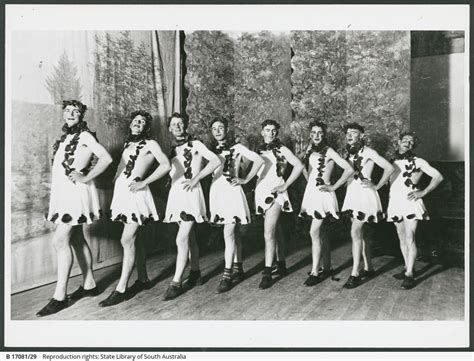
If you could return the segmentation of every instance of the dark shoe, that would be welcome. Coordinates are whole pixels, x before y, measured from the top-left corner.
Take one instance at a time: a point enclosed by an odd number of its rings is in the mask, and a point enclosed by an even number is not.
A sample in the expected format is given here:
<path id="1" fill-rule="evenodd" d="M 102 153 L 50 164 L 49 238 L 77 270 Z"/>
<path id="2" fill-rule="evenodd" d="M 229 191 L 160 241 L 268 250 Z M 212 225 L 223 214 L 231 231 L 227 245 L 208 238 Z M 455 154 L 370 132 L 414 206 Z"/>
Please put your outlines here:
<path id="1" fill-rule="evenodd" d="M 327 276 L 323 276 L 320 272 L 317 276 L 310 274 L 309 276 L 304 283 L 304 285 L 310 287 L 310 286 L 314 286 L 323 281 L 327 278 Z"/>
<path id="2" fill-rule="evenodd" d="M 351 275 L 348 279 L 348 281 L 342 286 L 347 289 L 351 289 L 355 288 L 361 284 L 362 282 L 362 280 L 360 276 L 353 276 Z"/>
<path id="3" fill-rule="evenodd" d="M 74 302 L 86 297 L 94 297 L 98 295 L 99 293 L 98 287 L 96 285 L 94 288 L 86 290 L 81 286 L 79 288 L 67 296 L 69 302 Z"/>
<path id="4" fill-rule="evenodd" d="M 180 295 L 184 293 L 184 290 L 182 286 L 180 286 L 170 285 L 166 291 L 164 296 L 163 300 L 168 301 L 166 300 L 171 300 L 176 298 Z"/>
<path id="5" fill-rule="evenodd" d="M 192 288 L 197 285 L 198 286 L 202 285 L 203 284 L 200 270 L 196 271 L 191 270 L 187 279 L 185 283 L 187 288 Z"/>
<path id="6" fill-rule="evenodd" d="M 288 271 L 286 267 L 287 266 L 278 265 L 277 263 L 277 265 L 273 267 L 272 271 L 272 275 L 283 277 L 287 275 L 288 275 Z"/>
<path id="7" fill-rule="evenodd" d="M 108 296 L 108 297 L 99 303 L 100 308 L 101 307 L 107 307 L 111 306 L 116 305 L 126 300 L 126 292 L 122 293 L 115 290 Z"/>
<path id="8" fill-rule="evenodd" d="M 147 280 L 144 282 L 140 280 L 136 280 L 134 284 L 126 290 L 125 295 L 126 293 L 126 299 L 128 300 L 132 298 L 142 291 L 150 289 L 152 286 L 151 280 Z"/>
<path id="9" fill-rule="evenodd" d="M 217 293 L 223 293 L 229 291 L 232 287 L 232 280 L 229 278 L 222 278 L 217 289 Z"/>
<path id="10" fill-rule="evenodd" d="M 41 317 L 53 314 L 58 312 L 68 307 L 68 303 L 67 299 L 60 301 L 53 298 L 52 298 L 45 307 L 44 307 L 38 312 L 36 314 L 37 317 Z"/>
<path id="11" fill-rule="evenodd" d="M 259 285 L 259 288 L 262 289 L 266 289 L 270 287 L 271 287 L 272 283 L 272 278 L 271 274 L 263 274 L 262 279 Z"/>
<path id="12" fill-rule="evenodd" d="M 402 270 L 402 271 L 391 276 L 394 278 L 398 280 L 404 280 L 406 276 L 405 275 L 405 270 Z"/>
<path id="13" fill-rule="evenodd" d="M 234 284 L 235 285 L 243 281 L 245 278 L 244 272 L 233 272 L 231 276 L 232 281 Z"/>
<path id="14" fill-rule="evenodd" d="M 376 274 L 375 270 L 368 270 L 362 269 L 359 273 L 359 277 L 364 278 L 371 278 L 375 276 Z"/>
<path id="15" fill-rule="evenodd" d="M 401 285 L 402 288 L 407 289 L 411 289 L 416 286 L 416 284 L 415 280 L 413 276 L 406 276 L 405 274 L 405 277 Z"/>

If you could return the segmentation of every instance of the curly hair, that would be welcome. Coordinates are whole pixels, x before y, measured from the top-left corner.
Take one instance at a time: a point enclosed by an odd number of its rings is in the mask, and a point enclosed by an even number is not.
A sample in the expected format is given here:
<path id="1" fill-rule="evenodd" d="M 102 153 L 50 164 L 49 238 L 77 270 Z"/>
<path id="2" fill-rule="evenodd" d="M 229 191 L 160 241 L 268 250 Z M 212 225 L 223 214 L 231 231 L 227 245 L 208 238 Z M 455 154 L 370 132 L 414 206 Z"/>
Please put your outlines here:
<path id="1" fill-rule="evenodd" d="M 80 112 L 79 121 L 82 121 L 87 110 L 87 106 L 81 102 L 77 100 L 63 100 L 62 103 L 62 109 L 64 109 L 68 106 L 74 106 L 78 108 Z"/>
<path id="2" fill-rule="evenodd" d="M 413 147 L 414 150 L 420 143 L 420 141 L 418 137 L 414 131 L 404 131 L 400 133 L 399 138 L 400 142 L 405 136 L 410 136 L 412 137 L 414 142 Z"/>
<path id="3" fill-rule="evenodd" d="M 351 123 L 346 124 L 343 129 L 346 134 L 349 129 L 354 129 L 360 131 L 362 133 L 366 132 L 365 131 L 363 125 L 362 127 L 359 123 L 353 122 L 349 122 Z"/>
<path id="4" fill-rule="evenodd" d="M 145 126 L 142 132 L 141 133 L 145 139 L 149 139 L 151 136 L 151 130 L 152 118 L 151 114 L 143 110 L 139 110 L 132 112 L 130 116 L 130 123 L 139 115 L 145 118 L 145 122 L 146 122 Z M 129 137 L 131 134 L 131 129 L 129 129 Z"/>
<path id="5" fill-rule="evenodd" d="M 310 130 L 314 127 L 316 126 L 322 129 L 324 137 L 326 137 L 327 133 L 327 124 L 326 124 L 320 120 L 314 120 L 310 122 L 309 127 Z"/>
<path id="6" fill-rule="evenodd" d="M 182 120 L 184 124 L 185 129 L 187 129 L 189 124 L 189 119 L 187 115 L 176 112 L 174 112 L 168 119 L 167 125 L 169 128 L 172 119 L 174 118 L 178 118 Z"/>
<path id="7" fill-rule="evenodd" d="M 277 129 L 275 130 L 279 130 L 281 126 L 280 125 L 278 122 L 272 119 L 266 119 L 261 123 L 261 127 L 262 129 L 267 126 L 270 125 L 274 126 Z"/>
<path id="8" fill-rule="evenodd" d="M 226 130 L 228 129 L 228 122 L 227 118 L 221 117 L 217 117 L 213 119 L 212 119 L 210 123 L 209 124 L 209 128 L 212 128 L 213 124 L 217 122 L 219 122 L 223 123 Z"/>

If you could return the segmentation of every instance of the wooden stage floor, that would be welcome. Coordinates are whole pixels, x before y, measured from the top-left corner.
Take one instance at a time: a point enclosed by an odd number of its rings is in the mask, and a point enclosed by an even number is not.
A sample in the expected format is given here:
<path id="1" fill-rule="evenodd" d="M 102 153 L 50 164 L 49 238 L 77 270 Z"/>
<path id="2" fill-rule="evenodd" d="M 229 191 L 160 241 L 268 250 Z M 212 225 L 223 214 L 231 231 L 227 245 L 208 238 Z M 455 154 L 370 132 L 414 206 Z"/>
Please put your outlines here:
<path id="1" fill-rule="evenodd" d="M 349 275 L 352 262 L 348 243 L 332 251 L 333 266 L 338 270 L 339 281 L 328 279 L 316 286 L 308 288 L 303 285 L 310 267 L 310 245 L 293 250 L 286 259 L 290 274 L 277 282 L 268 290 L 258 289 L 263 265 L 263 250 L 259 251 L 245 257 L 244 263 L 247 279 L 227 293 L 217 295 L 216 291 L 223 268 L 223 251 L 212 253 L 201 257 L 201 267 L 205 281 L 202 286 L 198 286 L 174 300 L 164 302 L 162 298 L 174 271 L 175 254 L 161 254 L 148 257 L 148 268 L 154 287 L 144 291 L 124 303 L 108 308 L 99 308 L 98 303 L 114 289 L 120 273 L 120 264 L 96 271 L 95 275 L 101 292 L 99 296 L 80 300 L 63 311 L 42 319 L 51 320 L 460 320 L 464 319 L 464 268 L 450 268 L 418 262 L 418 284 L 412 291 L 400 289 L 400 282 L 391 276 L 403 269 L 399 261 L 389 256 L 376 257 L 373 262 L 378 275 L 354 290 L 342 289 L 343 285 Z M 35 320 L 35 314 L 53 294 L 54 283 L 11 296 L 11 319 L 16 320 Z M 69 286 L 70 293 L 81 284 L 81 276 L 71 279 Z M 135 281 L 135 273 L 131 278 L 130 285 Z"/>

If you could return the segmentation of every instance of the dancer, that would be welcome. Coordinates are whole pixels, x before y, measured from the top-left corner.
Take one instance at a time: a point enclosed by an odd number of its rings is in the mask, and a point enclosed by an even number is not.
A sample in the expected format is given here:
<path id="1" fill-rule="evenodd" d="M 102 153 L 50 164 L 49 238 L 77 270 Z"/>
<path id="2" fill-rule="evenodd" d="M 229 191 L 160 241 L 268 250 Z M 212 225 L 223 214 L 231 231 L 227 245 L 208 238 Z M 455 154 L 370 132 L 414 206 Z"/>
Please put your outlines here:
<path id="1" fill-rule="evenodd" d="M 97 190 L 93 180 L 106 169 L 113 160 L 105 148 L 98 143 L 94 133 L 89 130 L 86 123 L 83 119 L 88 106 L 76 100 L 64 100 L 63 105 L 63 118 L 65 122 L 62 128 L 63 134 L 53 147 L 54 151 L 52 169 L 52 179 L 49 209 L 46 219 L 58 225 L 53 237 L 53 242 L 57 257 L 57 284 L 52 298 L 36 315 L 40 317 L 56 313 L 67 307 L 68 301 L 73 301 L 98 294 L 98 290 L 93 276 L 91 251 L 86 241 L 81 237 L 72 241 L 73 230 L 84 224 L 89 224 L 98 219 L 102 216 Z M 73 263 L 72 246 L 74 250 L 83 276 L 83 285 L 66 298 L 67 285 Z M 98 158 L 97 163 L 92 168 L 91 163 L 93 154 Z M 84 231 L 84 237 L 88 238 L 88 234 Z"/>
<path id="2" fill-rule="evenodd" d="M 203 192 L 199 181 L 214 171 L 221 165 L 218 155 L 213 154 L 202 142 L 193 139 L 187 134 L 188 118 L 178 113 L 174 113 L 169 119 L 169 130 L 174 138 L 174 146 L 170 156 L 171 164 L 171 188 L 169 193 L 164 222 L 169 223 L 179 223 L 179 229 L 176 240 L 178 254 L 177 252 L 176 270 L 172 281 L 164 296 L 164 300 L 170 300 L 176 298 L 185 291 L 182 282 L 182 277 L 189 255 L 191 270 L 186 284 L 189 288 L 201 282 L 201 274 L 199 266 L 199 250 L 192 230 L 195 223 L 201 223 L 207 221 L 205 204 Z M 202 169 L 202 158 L 208 161 L 207 165 Z"/>
<path id="3" fill-rule="evenodd" d="M 321 282 L 331 275 L 330 246 L 320 238 L 320 230 L 324 219 L 328 217 L 339 219 L 339 209 L 335 193 L 336 190 L 347 181 L 348 177 L 353 174 L 353 170 L 350 164 L 345 160 L 327 144 L 327 125 L 319 121 L 313 121 L 310 125 L 310 136 L 311 142 L 305 156 L 305 164 L 308 169 L 304 168 L 303 173 L 308 182 L 306 187 L 301 206 L 300 217 L 308 217 L 312 218 L 310 233 L 312 244 L 312 268 L 310 273 L 304 284 L 307 286 L 313 286 Z M 339 179 L 332 186 L 330 182 L 331 174 L 335 164 L 342 168 L 343 172 Z M 320 262 L 323 262 L 322 270 L 320 270 Z"/>
<path id="4" fill-rule="evenodd" d="M 363 225 L 366 223 L 377 222 L 383 218 L 382 209 L 379 196 L 377 191 L 387 182 L 390 175 L 393 171 L 392 165 L 375 151 L 364 143 L 364 128 L 357 123 L 350 123 L 345 126 L 345 131 L 347 143 L 348 159 L 354 170 L 354 175 L 349 178 L 346 194 L 342 209 L 342 213 L 348 211 L 352 219 L 351 234 L 352 242 L 353 267 L 350 277 L 343 287 L 348 288 L 354 288 L 360 285 L 363 278 L 373 277 L 375 274 L 371 260 L 369 241 L 363 238 Z M 383 173 L 377 185 L 374 185 L 371 180 L 374 163 L 383 169 Z M 363 270 L 359 272 L 359 268 L 361 259 L 361 253 L 364 262 L 364 266 Z"/>
<path id="5" fill-rule="evenodd" d="M 158 221 L 158 216 L 152 195 L 148 185 L 166 175 L 171 169 L 169 161 L 157 142 L 151 139 L 150 133 L 151 129 L 152 116 L 147 112 L 140 110 L 132 113 L 129 128 L 129 133 L 125 141 L 117 178 L 115 182 L 114 193 L 111 205 L 111 220 L 123 222 L 124 226 L 121 239 L 123 250 L 123 259 L 121 277 L 115 289 L 107 298 L 100 302 L 98 306 L 105 307 L 112 306 L 123 302 L 126 298 L 151 287 L 151 283 L 147 275 L 145 250 L 142 242 L 135 242 L 139 227 L 150 221 Z M 135 263 L 136 256 L 138 279 L 130 289 L 126 288 Z M 147 175 L 155 159 L 159 165 L 151 174 Z"/>
<path id="6" fill-rule="evenodd" d="M 256 213 L 264 215 L 265 260 L 265 266 L 261 282 L 259 286 L 262 290 L 271 287 L 272 283 L 272 264 L 276 250 L 277 262 L 277 266 L 274 273 L 280 276 L 285 276 L 287 273 L 282 237 L 276 237 L 276 230 L 279 217 L 281 212 L 292 212 L 293 210 L 289 199 L 287 190 L 292 183 L 299 177 L 304 167 L 300 160 L 286 147 L 282 144 L 278 138 L 278 134 L 280 126 L 275 120 L 268 119 L 263 122 L 261 134 L 265 143 L 259 149 L 258 153 L 264 159 L 264 164 L 259 170 L 257 183 L 255 191 L 255 199 Z M 283 167 L 286 162 L 292 165 L 293 169 L 286 182 L 283 177 Z"/>
<path id="7" fill-rule="evenodd" d="M 422 198 L 437 187 L 441 183 L 443 179 L 442 175 L 425 160 L 416 156 L 413 152 L 419 142 L 417 136 L 412 132 L 404 132 L 400 134 L 398 142 L 398 151 L 393 162 L 396 171 L 390 177 L 390 187 L 389 202 L 387 212 L 387 221 L 394 222 L 399 238 L 401 251 L 404 259 L 405 269 L 400 273 L 393 276 L 402 281 L 401 287 L 405 289 L 412 289 L 416 284 L 414 276 L 414 265 L 417 254 L 417 249 L 415 241 L 415 236 L 417 225 L 419 220 L 428 220 L 429 217 L 423 202 Z M 420 190 L 417 185 L 423 173 L 431 177 L 431 181 L 424 190 Z"/>
<path id="8" fill-rule="evenodd" d="M 225 257 L 225 265 L 224 272 L 216 292 L 221 293 L 230 290 L 234 284 L 242 281 L 244 277 L 242 262 L 241 247 L 240 239 L 236 236 L 236 228 L 238 224 L 248 224 L 250 220 L 250 212 L 244 192 L 241 185 L 246 184 L 255 176 L 258 170 L 263 164 L 263 160 L 259 155 L 240 144 L 228 138 L 228 124 L 226 119 L 216 119 L 211 124 L 211 131 L 214 138 L 217 143 L 214 152 L 220 157 L 222 165 L 214 171 L 210 192 L 210 204 L 211 222 L 224 225 Z M 243 157 L 253 162 L 251 170 L 244 179 L 240 178 L 238 172 Z"/>

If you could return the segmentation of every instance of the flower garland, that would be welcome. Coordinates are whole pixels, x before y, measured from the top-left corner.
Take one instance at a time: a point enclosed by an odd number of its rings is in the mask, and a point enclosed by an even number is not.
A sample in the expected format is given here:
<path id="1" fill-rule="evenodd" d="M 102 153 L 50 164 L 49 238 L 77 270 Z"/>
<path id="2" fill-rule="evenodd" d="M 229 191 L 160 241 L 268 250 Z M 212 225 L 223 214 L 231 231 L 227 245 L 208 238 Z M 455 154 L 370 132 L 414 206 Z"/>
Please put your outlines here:
<path id="1" fill-rule="evenodd" d="M 139 155 L 141 150 L 146 144 L 146 139 L 141 139 L 143 140 L 140 140 L 136 147 L 135 154 L 131 154 L 125 168 L 124 173 L 128 179 L 130 177 L 135 166 L 136 161 Z M 131 142 L 127 141 L 124 146 L 124 149 L 128 147 L 130 143 Z"/>

